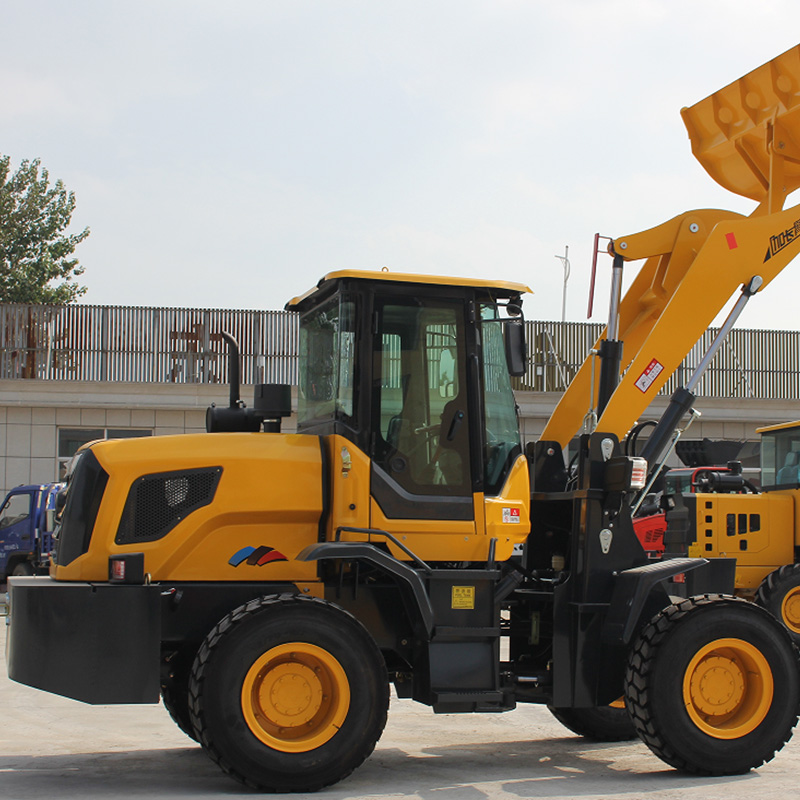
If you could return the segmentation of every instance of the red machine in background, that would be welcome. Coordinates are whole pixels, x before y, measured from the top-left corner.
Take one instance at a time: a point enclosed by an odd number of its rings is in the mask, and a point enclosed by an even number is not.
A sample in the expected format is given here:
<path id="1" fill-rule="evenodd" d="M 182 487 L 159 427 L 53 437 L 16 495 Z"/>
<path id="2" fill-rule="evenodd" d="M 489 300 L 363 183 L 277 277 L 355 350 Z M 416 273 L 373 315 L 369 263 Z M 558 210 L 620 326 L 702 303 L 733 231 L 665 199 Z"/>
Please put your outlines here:
<path id="1" fill-rule="evenodd" d="M 744 442 L 734 441 L 716 441 L 707 439 L 677 442 L 676 453 L 685 466 L 668 470 L 664 474 L 660 498 L 657 492 L 644 501 L 633 521 L 634 530 L 649 558 L 659 559 L 664 551 L 664 535 L 666 528 L 666 511 L 661 498 L 677 494 L 703 492 L 735 492 L 756 490 L 755 485 L 741 477 L 742 464 L 734 460 L 741 452 Z"/>

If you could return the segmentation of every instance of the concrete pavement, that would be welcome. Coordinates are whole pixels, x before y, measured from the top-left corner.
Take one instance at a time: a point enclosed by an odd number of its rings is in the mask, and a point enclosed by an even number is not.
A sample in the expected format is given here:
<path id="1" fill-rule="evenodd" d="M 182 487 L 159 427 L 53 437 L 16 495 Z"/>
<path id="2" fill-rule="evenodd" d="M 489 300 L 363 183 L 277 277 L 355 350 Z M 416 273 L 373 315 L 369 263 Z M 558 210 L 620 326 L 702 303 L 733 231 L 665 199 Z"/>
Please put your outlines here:
<path id="1" fill-rule="evenodd" d="M 518 800 L 526 798 L 652 798 L 656 800 L 747 800 L 796 796 L 800 783 L 800 734 L 770 764 L 741 777 L 695 778 L 675 772 L 651 754 L 641 742 L 598 745 L 568 733 L 543 707 L 523 707 L 503 715 L 434 715 L 428 708 L 394 698 L 387 728 L 372 757 L 349 778 L 316 796 L 338 800 L 417 798 L 421 800 Z M 253 794 L 222 774 L 198 746 L 178 730 L 162 706 L 114 706 L 94 707 L 15 684 L 7 679 L 4 661 L 0 673 L 0 799 L 11 800 L 57 797 L 61 800 L 116 798 L 231 798 Z M 5 626 L 0 621 L 0 648 L 5 651 Z"/>

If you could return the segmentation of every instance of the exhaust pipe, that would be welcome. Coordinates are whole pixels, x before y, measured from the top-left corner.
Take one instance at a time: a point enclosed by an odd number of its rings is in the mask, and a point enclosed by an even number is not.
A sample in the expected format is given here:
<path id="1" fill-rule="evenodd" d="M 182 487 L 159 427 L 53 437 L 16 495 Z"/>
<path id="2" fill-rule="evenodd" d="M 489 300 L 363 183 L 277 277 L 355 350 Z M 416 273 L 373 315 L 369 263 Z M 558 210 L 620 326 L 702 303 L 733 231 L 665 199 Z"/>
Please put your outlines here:
<path id="1" fill-rule="evenodd" d="M 226 409 L 212 404 L 206 411 L 206 429 L 208 433 L 227 432 L 259 432 L 263 423 L 265 432 L 280 432 L 281 418 L 291 416 L 291 387 L 287 384 L 255 384 L 253 408 L 247 408 L 240 398 L 240 351 L 238 343 L 234 337 L 227 332 L 222 332 L 221 336 L 228 345 L 229 405 Z"/>

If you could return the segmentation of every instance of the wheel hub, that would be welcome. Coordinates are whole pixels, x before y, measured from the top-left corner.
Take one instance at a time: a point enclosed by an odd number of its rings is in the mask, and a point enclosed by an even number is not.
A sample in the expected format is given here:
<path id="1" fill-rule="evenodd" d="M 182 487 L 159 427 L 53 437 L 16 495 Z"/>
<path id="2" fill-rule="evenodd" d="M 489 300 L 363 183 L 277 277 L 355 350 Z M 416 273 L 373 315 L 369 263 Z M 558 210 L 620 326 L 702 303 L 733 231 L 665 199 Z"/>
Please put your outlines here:
<path id="1" fill-rule="evenodd" d="M 269 671 L 266 675 L 260 676 L 261 688 L 258 694 L 258 700 L 263 714 L 277 724 L 284 727 L 302 725 L 314 717 L 322 705 L 323 691 L 318 675 L 309 667 L 299 663 L 284 663 Z"/>
<path id="2" fill-rule="evenodd" d="M 800 587 L 796 587 L 785 594 L 782 604 L 781 613 L 784 624 L 794 633 L 800 634 Z"/>
<path id="3" fill-rule="evenodd" d="M 263 654 L 252 664 L 243 681 L 241 695 L 242 712 L 250 730 L 260 741 L 277 750 L 285 752 L 307 752 L 320 746 L 332 738 L 344 723 L 350 704 L 350 691 L 347 676 L 339 661 L 325 649 L 308 643 L 295 642 L 275 646 Z"/>
<path id="4" fill-rule="evenodd" d="M 701 647 L 688 664 L 683 678 L 683 697 L 686 710 L 693 723 L 706 734 L 719 739 L 733 739 L 742 737 L 754 731 L 764 720 L 772 703 L 774 688 L 772 673 L 768 661 L 758 647 L 741 639 L 728 638 L 714 640 Z"/>
<path id="5" fill-rule="evenodd" d="M 694 702 L 704 714 L 717 716 L 728 714 L 736 708 L 742 700 L 745 686 L 743 673 L 736 661 L 730 658 L 719 656 L 712 656 L 703 660 L 696 669 L 692 677 L 691 685 Z"/>

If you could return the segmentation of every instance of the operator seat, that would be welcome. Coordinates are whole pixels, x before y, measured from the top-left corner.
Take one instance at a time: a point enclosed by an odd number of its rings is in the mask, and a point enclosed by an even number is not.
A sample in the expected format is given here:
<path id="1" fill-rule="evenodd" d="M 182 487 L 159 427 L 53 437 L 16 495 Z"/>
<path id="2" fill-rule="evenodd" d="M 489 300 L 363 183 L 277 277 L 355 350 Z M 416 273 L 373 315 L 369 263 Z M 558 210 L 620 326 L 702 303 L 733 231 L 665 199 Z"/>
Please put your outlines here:
<path id="1" fill-rule="evenodd" d="M 438 478 L 436 482 L 451 486 L 463 484 L 466 479 L 465 468 L 468 463 L 468 434 L 466 422 L 466 403 L 464 398 L 456 397 L 448 402 L 443 408 L 436 452 L 433 459 L 438 471 Z"/>
<path id="2" fill-rule="evenodd" d="M 800 452 L 796 451 L 791 451 L 786 454 L 784 466 L 778 472 L 776 480 L 778 485 L 788 484 L 792 484 L 800 482 Z"/>

